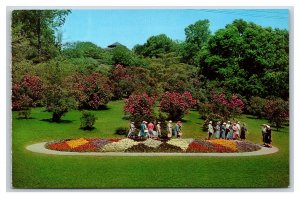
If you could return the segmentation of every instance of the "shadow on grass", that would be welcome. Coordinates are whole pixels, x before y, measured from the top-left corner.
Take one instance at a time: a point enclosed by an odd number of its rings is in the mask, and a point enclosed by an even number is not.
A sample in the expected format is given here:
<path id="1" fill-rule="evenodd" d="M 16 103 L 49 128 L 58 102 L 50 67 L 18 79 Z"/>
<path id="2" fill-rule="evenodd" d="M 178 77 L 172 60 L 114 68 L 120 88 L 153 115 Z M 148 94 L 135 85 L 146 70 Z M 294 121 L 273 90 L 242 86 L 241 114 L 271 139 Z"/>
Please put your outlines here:
<path id="1" fill-rule="evenodd" d="M 85 128 L 81 127 L 78 129 L 80 129 L 87 132 L 96 132 L 96 128 L 95 127 L 89 128 Z"/>
<path id="2" fill-rule="evenodd" d="M 27 118 L 23 117 L 19 117 L 16 119 L 21 120 L 31 120 L 36 118 L 31 117 Z"/>
<path id="3" fill-rule="evenodd" d="M 49 118 L 50 119 L 42 119 L 39 121 L 43 121 L 51 123 L 63 123 L 68 124 L 66 123 L 71 123 L 74 121 L 70 120 L 61 120 L 58 122 L 51 121 L 53 120 Z"/>
<path id="4" fill-rule="evenodd" d="M 246 118 L 250 119 L 259 120 L 263 118 L 257 118 L 256 116 L 252 116 L 248 115 L 250 116 L 246 116 Z"/>
<path id="5" fill-rule="evenodd" d="M 89 107 L 84 107 L 79 110 L 83 110 L 94 111 L 98 111 L 101 110 L 99 111 L 104 110 L 108 110 L 112 109 L 110 108 L 109 107 L 105 105 L 103 105 L 99 106 L 97 109 L 93 109 Z"/>

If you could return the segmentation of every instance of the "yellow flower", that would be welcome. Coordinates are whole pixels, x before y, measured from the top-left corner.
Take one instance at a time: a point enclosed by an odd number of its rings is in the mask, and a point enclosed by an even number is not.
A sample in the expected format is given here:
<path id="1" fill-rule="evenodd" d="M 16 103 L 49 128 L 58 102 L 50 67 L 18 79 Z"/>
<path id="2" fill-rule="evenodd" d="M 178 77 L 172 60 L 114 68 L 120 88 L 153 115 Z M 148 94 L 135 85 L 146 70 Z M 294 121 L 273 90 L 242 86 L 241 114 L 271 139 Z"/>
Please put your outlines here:
<path id="1" fill-rule="evenodd" d="M 237 151 L 237 146 L 235 142 L 231 140 L 217 139 L 213 139 L 215 140 L 206 140 L 212 143 L 218 144 L 231 149 L 235 151 Z"/>
<path id="2" fill-rule="evenodd" d="M 67 143 L 70 148 L 75 148 L 84 144 L 88 143 L 88 141 L 87 140 L 83 138 L 81 138 L 77 139 L 68 141 L 66 141 L 66 145 Z"/>

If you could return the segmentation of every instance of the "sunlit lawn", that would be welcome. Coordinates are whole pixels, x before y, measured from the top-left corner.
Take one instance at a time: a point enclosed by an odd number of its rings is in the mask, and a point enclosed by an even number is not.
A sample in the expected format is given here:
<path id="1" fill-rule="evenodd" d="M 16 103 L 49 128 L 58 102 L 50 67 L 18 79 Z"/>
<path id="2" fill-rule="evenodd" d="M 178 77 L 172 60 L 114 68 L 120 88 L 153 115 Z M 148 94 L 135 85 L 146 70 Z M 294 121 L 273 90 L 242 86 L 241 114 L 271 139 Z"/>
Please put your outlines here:
<path id="1" fill-rule="evenodd" d="M 146 188 L 195 187 L 199 188 L 206 187 L 255 187 L 259 188 L 270 187 L 287 187 L 289 183 L 289 139 L 288 126 L 277 132 L 273 132 L 274 145 L 281 149 L 278 153 L 266 156 L 244 157 L 128 157 L 105 157 L 83 156 L 57 156 L 33 153 L 24 149 L 29 144 L 57 139 L 83 137 L 123 137 L 114 134 L 116 128 L 128 126 L 129 121 L 123 119 L 123 102 L 119 101 L 109 102 L 107 110 L 93 111 L 98 118 L 93 131 L 89 132 L 80 129 L 80 111 L 69 111 L 63 118 L 63 123 L 51 123 L 45 120 L 51 117 L 50 113 L 44 112 L 42 108 L 36 108 L 32 110 L 32 118 L 27 120 L 17 118 L 17 113 L 13 111 L 12 130 L 12 162 L 13 186 L 17 188 Z M 200 119 L 197 111 L 191 111 L 189 115 L 185 116 L 183 129 L 184 137 L 203 138 L 208 134 L 202 131 L 203 120 Z M 256 143 L 261 143 L 260 125 L 266 121 L 243 115 L 238 119 L 242 122 L 246 122 L 249 131 L 248 139 Z"/>

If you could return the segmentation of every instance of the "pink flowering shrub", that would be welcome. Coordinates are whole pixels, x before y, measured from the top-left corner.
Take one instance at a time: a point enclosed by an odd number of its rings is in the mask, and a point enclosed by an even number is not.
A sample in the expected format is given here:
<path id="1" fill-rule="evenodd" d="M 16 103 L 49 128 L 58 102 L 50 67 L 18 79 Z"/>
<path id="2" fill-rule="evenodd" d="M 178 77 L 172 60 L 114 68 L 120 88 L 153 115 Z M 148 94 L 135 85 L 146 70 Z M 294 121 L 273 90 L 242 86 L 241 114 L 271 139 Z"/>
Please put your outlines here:
<path id="1" fill-rule="evenodd" d="M 154 111 L 155 97 L 151 97 L 149 96 L 145 93 L 136 95 L 134 94 L 129 96 L 129 98 L 125 100 L 124 112 L 130 114 L 131 120 L 137 122 L 135 123 L 139 123 L 143 120 L 147 120 L 150 121 L 153 119 Z"/>
<path id="2" fill-rule="evenodd" d="M 169 119 L 174 120 L 180 120 L 184 115 L 185 114 L 189 112 L 190 108 L 191 108 L 198 102 L 192 97 L 191 93 L 186 91 L 182 94 L 181 94 L 177 92 L 167 92 L 164 94 L 163 95 L 160 102 L 160 109 L 163 113 L 164 112 L 168 113 Z"/>
<path id="3" fill-rule="evenodd" d="M 211 117 L 215 117 L 224 118 L 218 120 L 224 120 L 232 118 L 242 113 L 243 108 L 244 109 L 245 105 L 243 101 L 236 95 L 234 94 L 230 96 L 227 96 L 223 93 L 212 93 L 211 97 L 211 101 L 207 103 L 204 103 L 200 104 L 200 108 L 199 109 L 201 115 L 202 113 L 202 117 L 206 119 Z"/>
<path id="4" fill-rule="evenodd" d="M 21 81 L 13 84 L 12 87 L 12 106 L 13 110 L 20 110 L 27 109 L 27 108 L 35 106 L 37 102 L 41 100 L 42 96 L 43 88 L 41 79 L 37 76 L 28 74 L 23 77 Z"/>
<path id="5" fill-rule="evenodd" d="M 99 107 L 107 104 L 112 96 L 109 79 L 101 74 L 96 72 L 93 73 L 89 75 L 79 74 L 74 75 L 72 81 L 73 79 L 73 87 L 72 92 L 75 97 L 75 98 L 78 103 L 79 108 L 95 109 L 99 109 Z"/>

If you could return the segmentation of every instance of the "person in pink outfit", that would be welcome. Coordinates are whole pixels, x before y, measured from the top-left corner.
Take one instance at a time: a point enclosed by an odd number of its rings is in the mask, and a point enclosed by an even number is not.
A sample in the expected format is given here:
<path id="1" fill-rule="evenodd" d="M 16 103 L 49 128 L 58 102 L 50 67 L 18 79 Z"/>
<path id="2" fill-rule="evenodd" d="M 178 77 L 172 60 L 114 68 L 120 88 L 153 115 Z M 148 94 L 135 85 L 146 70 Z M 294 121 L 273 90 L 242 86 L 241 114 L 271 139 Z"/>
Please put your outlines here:
<path id="1" fill-rule="evenodd" d="M 147 127 L 148 127 L 149 138 L 150 137 L 151 139 L 154 135 L 153 131 L 154 129 L 154 124 L 150 121 Z"/>

